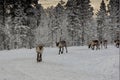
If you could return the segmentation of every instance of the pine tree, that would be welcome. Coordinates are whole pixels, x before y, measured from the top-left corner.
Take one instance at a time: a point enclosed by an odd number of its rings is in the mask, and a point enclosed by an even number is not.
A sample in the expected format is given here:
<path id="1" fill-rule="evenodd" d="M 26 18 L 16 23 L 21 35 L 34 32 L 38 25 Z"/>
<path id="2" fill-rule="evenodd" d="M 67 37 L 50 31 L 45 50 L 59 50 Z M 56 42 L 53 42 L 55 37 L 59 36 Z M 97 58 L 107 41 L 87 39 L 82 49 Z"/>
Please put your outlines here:
<path id="1" fill-rule="evenodd" d="M 9 41 L 9 37 L 6 33 L 6 20 L 8 16 L 8 12 L 6 11 L 8 11 L 7 6 L 7 1 L 6 0 L 2 0 L 1 2 L 0 0 L 0 19 L 1 17 L 0 24 L 0 29 L 1 33 L 0 31 L 1 39 L 0 37 L 2 49 L 9 49 L 9 44 L 8 46 L 9 42 L 8 39 Z"/>
<path id="2" fill-rule="evenodd" d="M 98 28 L 97 26 L 98 33 L 98 37 L 99 41 L 100 41 L 104 40 L 104 37 L 102 36 L 104 36 L 106 32 L 106 26 L 107 28 L 106 24 L 107 14 L 106 6 L 104 0 L 102 0 L 100 7 L 100 9 L 97 13 L 97 20 Z"/>
<path id="3" fill-rule="evenodd" d="M 90 4 L 90 0 L 70 0 L 66 3 L 68 4 L 66 5 L 69 12 L 68 15 L 68 21 L 69 19 L 68 23 L 68 27 L 72 26 L 71 29 L 74 33 L 75 31 L 75 36 L 77 32 L 77 41 L 80 42 L 80 37 L 81 39 L 81 44 L 84 45 L 85 43 L 85 36 L 86 32 L 85 29 L 87 28 L 88 24 L 90 21 L 93 15 L 93 9 Z"/>
<path id="4" fill-rule="evenodd" d="M 66 11 L 67 15 L 67 19 L 68 25 L 67 25 L 69 37 L 72 38 L 70 40 L 72 41 L 72 45 L 74 45 L 73 42 L 75 41 L 74 37 L 77 37 L 75 34 L 79 24 L 79 21 L 77 12 L 76 8 L 77 10 L 76 5 L 76 0 L 68 0 L 67 5 L 66 3 L 66 7 L 67 13 Z"/>
<path id="5" fill-rule="evenodd" d="M 80 24 L 81 30 L 81 39 L 82 45 L 84 45 L 86 40 L 85 37 L 86 36 L 88 36 L 86 32 L 87 27 L 91 25 L 88 24 L 91 22 L 93 15 L 93 8 L 90 4 L 90 0 L 77 0 L 77 6 L 80 14 L 79 15 Z"/>
<path id="6" fill-rule="evenodd" d="M 27 19 L 27 25 L 29 28 L 27 36 L 29 36 L 27 38 L 28 40 L 29 48 L 31 48 L 35 46 L 35 34 L 34 33 L 36 28 L 39 27 L 40 23 L 41 15 L 41 11 L 42 7 L 39 3 L 38 5 L 38 0 L 32 0 L 28 1 L 27 5 L 28 5 L 26 9 Z"/>
<path id="7" fill-rule="evenodd" d="M 39 14 L 38 12 L 37 22 L 37 26 L 38 26 L 35 30 L 35 34 L 34 32 L 35 36 L 35 43 L 37 44 L 41 43 L 46 44 L 46 42 L 51 41 L 47 39 L 49 38 L 45 36 L 48 36 L 48 30 L 47 32 L 48 28 L 48 18 L 46 17 L 48 17 L 46 13 L 46 10 L 39 4 L 35 6 L 37 7 Z M 39 37 L 38 38 L 38 36 L 39 36 Z"/>
<path id="8" fill-rule="evenodd" d="M 43 10 L 41 5 L 39 3 L 38 5 L 38 0 L 0 0 L 0 19 L 1 17 L 0 24 L 0 32 L 1 38 L 0 36 L 0 41 L 2 41 L 0 48 L 2 49 L 6 49 L 11 48 L 9 49 L 15 48 L 28 47 L 32 48 L 35 45 L 34 40 L 35 42 L 35 37 L 34 32 L 36 28 L 40 26 L 41 20 L 41 10 Z"/>
<path id="9" fill-rule="evenodd" d="M 63 24 L 65 20 L 65 12 L 64 14 L 65 11 L 64 4 L 63 0 L 62 0 L 57 4 L 58 5 L 54 7 L 52 6 L 46 9 L 46 12 L 48 17 L 47 22 L 48 20 L 48 30 L 49 28 L 48 38 L 52 46 L 53 46 L 55 41 L 58 41 L 65 38 L 63 37 L 64 35 L 63 36 L 64 31 L 63 28 L 64 30 L 64 25 Z"/>
<path id="10" fill-rule="evenodd" d="M 55 17 L 54 27 L 57 28 L 58 30 L 57 29 L 55 34 L 57 35 L 57 32 L 61 33 L 59 35 L 60 35 L 59 39 L 61 40 L 62 39 L 62 35 L 63 35 L 63 21 L 64 21 L 64 17 L 66 17 L 64 16 L 64 12 L 65 12 L 64 6 L 63 5 L 64 5 L 64 2 L 62 0 L 57 4 L 57 6 L 54 8 L 54 17 Z M 56 36 L 56 39 L 57 39 L 57 36 Z M 56 41 L 57 41 L 57 40 Z"/>
<path id="11" fill-rule="evenodd" d="M 54 37 L 55 33 L 54 35 L 56 28 L 55 30 L 56 26 L 55 28 L 56 22 L 55 24 L 56 20 L 55 22 L 54 8 L 52 5 L 51 7 L 47 8 L 46 11 L 47 15 L 48 29 L 48 37 L 49 43 L 53 46 L 55 38 L 54 40 Z"/>
<path id="12" fill-rule="evenodd" d="M 24 32 L 25 34 L 26 32 L 25 28 L 27 27 L 23 27 L 24 24 L 26 20 L 26 15 L 24 11 L 24 7 L 22 6 L 21 1 L 17 1 L 19 2 L 15 2 L 13 5 L 12 12 L 12 22 L 11 29 L 10 30 L 12 35 L 15 36 L 10 40 L 12 41 L 11 44 L 11 48 L 19 48 L 23 47 L 23 43 L 25 46 L 23 38 L 26 37 L 23 35 L 26 35 L 22 33 Z"/>
<path id="13" fill-rule="evenodd" d="M 0 19 L 1 17 L 0 22 L 0 42 L 4 43 L 3 42 L 3 39 L 2 39 L 4 35 L 3 32 L 4 34 L 3 29 L 3 25 L 2 27 L 3 23 L 2 25 L 3 21 L 3 1 L 0 1 Z M 1 50 L 3 46 L 3 44 L 1 44 L 0 49 Z"/>
<path id="14" fill-rule="evenodd" d="M 110 0 L 109 3 L 108 7 L 108 11 L 110 15 L 109 17 L 111 20 L 110 25 L 111 23 L 110 27 L 111 25 L 111 37 L 113 43 L 113 40 L 119 38 L 120 36 L 119 37 L 120 33 L 119 30 L 120 32 L 120 0 Z"/>

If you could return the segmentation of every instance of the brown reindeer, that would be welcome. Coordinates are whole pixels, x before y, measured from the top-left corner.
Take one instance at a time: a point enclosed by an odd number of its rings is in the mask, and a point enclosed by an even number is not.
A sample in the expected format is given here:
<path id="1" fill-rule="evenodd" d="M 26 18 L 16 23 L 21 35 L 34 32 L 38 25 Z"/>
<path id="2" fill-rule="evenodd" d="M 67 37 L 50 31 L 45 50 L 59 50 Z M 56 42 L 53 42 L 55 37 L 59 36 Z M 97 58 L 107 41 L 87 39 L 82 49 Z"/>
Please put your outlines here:
<path id="1" fill-rule="evenodd" d="M 90 49 L 94 50 L 96 46 L 96 50 L 101 48 L 98 46 L 100 45 L 98 40 L 93 40 L 88 44 L 88 48 L 92 48 Z"/>
<path id="2" fill-rule="evenodd" d="M 114 40 L 115 45 L 118 49 L 120 45 L 120 40 L 116 39 L 118 40 Z"/>
<path id="3" fill-rule="evenodd" d="M 66 54 L 68 51 L 67 50 L 67 46 L 66 41 L 58 41 L 60 42 L 56 42 L 56 45 L 59 49 L 59 55 L 62 54 L 63 54 L 64 48 L 64 46 L 66 50 Z"/>
<path id="4" fill-rule="evenodd" d="M 43 45 L 39 45 L 36 47 L 37 57 L 37 62 L 41 62 L 42 60 L 43 47 Z"/>

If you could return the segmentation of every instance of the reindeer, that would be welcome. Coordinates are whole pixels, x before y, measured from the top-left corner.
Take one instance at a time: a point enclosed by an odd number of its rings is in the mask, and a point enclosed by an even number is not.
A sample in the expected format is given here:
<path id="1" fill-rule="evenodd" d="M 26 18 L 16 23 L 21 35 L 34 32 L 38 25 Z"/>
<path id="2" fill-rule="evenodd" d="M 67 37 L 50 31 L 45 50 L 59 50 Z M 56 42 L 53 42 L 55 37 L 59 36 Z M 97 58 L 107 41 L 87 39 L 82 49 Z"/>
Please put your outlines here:
<path id="1" fill-rule="evenodd" d="M 114 40 L 115 45 L 118 49 L 120 45 L 120 40 L 118 39 L 116 40 Z"/>
<path id="2" fill-rule="evenodd" d="M 43 47 L 44 46 L 39 44 L 36 48 L 37 56 L 37 62 L 41 62 L 42 60 Z"/>
<path id="3" fill-rule="evenodd" d="M 96 46 L 96 50 L 101 48 L 99 47 L 100 45 L 98 40 L 93 40 L 88 44 L 88 48 L 92 48 L 90 49 L 94 50 Z"/>
<path id="4" fill-rule="evenodd" d="M 66 54 L 68 51 L 67 50 L 67 46 L 66 41 L 58 41 L 60 42 L 56 42 L 56 45 L 59 49 L 59 55 L 62 54 L 63 54 L 64 48 L 64 46 L 66 50 Z"/>
<path id="5" fill-rule="evenodd" d="M 105 49 L 106 47 L 107 49 L 107 45 L 108 41 L 106 40 L 102 40 L 104 41 L 100 41 L 101 49 L 103 45 Z"/>

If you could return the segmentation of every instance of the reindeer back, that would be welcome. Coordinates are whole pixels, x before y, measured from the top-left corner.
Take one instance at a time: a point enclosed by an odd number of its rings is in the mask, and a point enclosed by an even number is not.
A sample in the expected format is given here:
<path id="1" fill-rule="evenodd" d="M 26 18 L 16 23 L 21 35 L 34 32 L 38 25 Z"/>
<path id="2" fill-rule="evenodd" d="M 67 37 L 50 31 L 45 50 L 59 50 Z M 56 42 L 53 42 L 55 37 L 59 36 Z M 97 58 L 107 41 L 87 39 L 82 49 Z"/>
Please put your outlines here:
<path id="1" fill-rule="evenodd" d="M 56 46 L 59 47 L 65 47 L 66 45 L 66 41 L 59 41 L 61 42 L 56 42 Z"/>

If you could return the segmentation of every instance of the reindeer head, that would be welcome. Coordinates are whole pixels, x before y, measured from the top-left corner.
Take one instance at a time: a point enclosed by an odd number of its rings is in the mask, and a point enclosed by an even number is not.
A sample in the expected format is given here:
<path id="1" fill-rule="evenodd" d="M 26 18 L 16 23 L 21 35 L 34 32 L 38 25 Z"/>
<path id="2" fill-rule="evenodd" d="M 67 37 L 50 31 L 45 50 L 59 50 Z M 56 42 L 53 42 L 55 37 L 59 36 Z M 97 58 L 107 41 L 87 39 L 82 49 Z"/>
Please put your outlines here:
<path id="1" fill-rule="evenodd" d="M 59 42 L 56 42 L 56 46 L 58 47 L 59 46 Z"/>
<path id="2" fill-rule="evenodd" d="M 39 46 L 38 44 L 36 48 L 39 48 L 39 50 L 43 49 L 44 46 L 41 44 L 39 44 Z"/>

